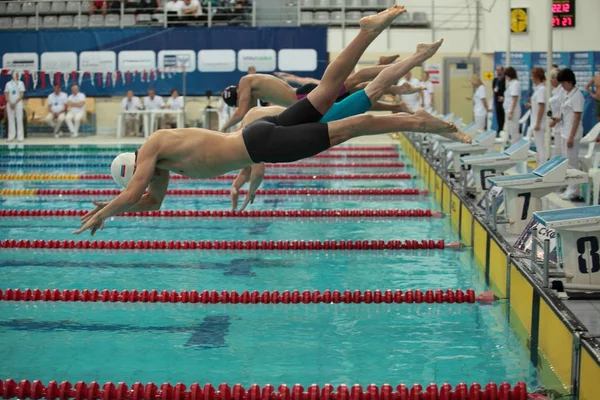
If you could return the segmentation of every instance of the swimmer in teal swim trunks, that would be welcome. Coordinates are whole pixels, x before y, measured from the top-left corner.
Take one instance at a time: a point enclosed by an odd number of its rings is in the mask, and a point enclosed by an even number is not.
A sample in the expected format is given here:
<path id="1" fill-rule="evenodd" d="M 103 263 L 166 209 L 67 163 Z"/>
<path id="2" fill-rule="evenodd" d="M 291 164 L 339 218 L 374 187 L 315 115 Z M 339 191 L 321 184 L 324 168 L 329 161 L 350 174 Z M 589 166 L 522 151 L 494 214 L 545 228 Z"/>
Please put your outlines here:
<path id="1" fill-rule="evenodd" d="M 267 116 L 250 123 L 233 135 L 198 128 L 168 129 L 156 131 L 135 153 L 123 153 L 117 156 L 110 167 L 114 181 L 126 188 L 114 199 L 106 203 L 93 203 L 97 206 L 82 218 L 82 226 L 73 233 L 78 234 L 88 230 L 93 234 L 103 227 L 106 219 L 125 212 L 147 211 L 160 209 L 168 188 L 170 171 L 194 178 L 210 178 L 235 170 L 243 169 L 254 164 L 266 162 L 279 163 L 292 162 L 312 156 L 355 137 L 401 131 L 412 131 L 436 133 L 456 140 L 470 142 L 470 138 L 451 124 L 434 117 L 423 111 L 418 111 L 413 115 L 402 114 L 378 116 L 364 114 L 329 122 L 321 122 L 327 114 L 336 119 L 346 111 L 332 109 L 340 89 L 367 47 L 399 15 L 405 11 L 403 7 L 394 6 L 384 12 L 361 19 L 359 32 L 354 39 L 328 67 L 320 84 L 305 98 L 295 103 L 276 116 Z M 442 44 L 437 42 L 430 45 L 419 45 L 411 62 L 420 63 L 432 56 Z M 363 107 L 370 103 L 369 94 L 371 90 L 375 93 L 380 89 L 376 85 L 363 94 L 355 93 L 348 100 L 357 95 L 356 104 Z M 380 86 L 402 71 L 388 68 L 381 73 Z"/>

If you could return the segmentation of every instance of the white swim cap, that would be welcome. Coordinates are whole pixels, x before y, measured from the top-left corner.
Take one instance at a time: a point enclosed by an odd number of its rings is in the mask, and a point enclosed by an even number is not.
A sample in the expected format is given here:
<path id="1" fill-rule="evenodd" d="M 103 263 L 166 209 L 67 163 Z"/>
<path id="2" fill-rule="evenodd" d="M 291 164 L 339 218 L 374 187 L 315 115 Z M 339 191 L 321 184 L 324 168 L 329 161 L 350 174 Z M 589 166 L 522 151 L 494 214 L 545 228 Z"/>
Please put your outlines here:
<path id="1" fill-rule="evenodd" d="M 122 187 L 126 187 L 133 176 L 135 164 L 135 153 L 129 153 L 122 153 L 117 156 L 113 161 L 111 165 L 111 174 L 115 182 Z"/>

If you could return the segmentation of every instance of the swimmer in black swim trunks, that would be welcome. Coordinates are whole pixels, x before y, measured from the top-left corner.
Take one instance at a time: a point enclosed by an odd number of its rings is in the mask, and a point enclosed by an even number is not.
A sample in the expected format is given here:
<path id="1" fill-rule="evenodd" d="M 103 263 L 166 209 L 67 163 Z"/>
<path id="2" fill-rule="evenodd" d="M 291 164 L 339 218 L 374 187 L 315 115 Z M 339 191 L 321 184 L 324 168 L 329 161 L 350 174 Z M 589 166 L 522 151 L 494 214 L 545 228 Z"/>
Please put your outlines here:
<path id="1" fill-rule="evenodd" d="M 283 80 L 271 75 L 261 74 L 253 74 L 242 77 L 237 86 L 230 86 L 224 89 L 222 96 L 227 105 L 237 108 L 230 119 L 220 130 L 224 132 L 241 121 L 249 110 L 256 106 L 257 100 L 262 100 L 275 105 L 287 107 L 304 98 L 317 87 L 320 81 L 305 77 L 301 86 L 295 89 Z M 353 74 L 344 82 L 339 91 L 336 101 L 340 101 L 352 94 L 365 88 L 368 82 L 375 78 L 389 66 L 381 65 L 363 69 Z M 374 102 L 372 110 L 377 111 L 406 112 L 412 112 L 403 104 L 397 105 Z M 391 86 L 386 89 L 386 93 L 395 95 L 410 94 L 423 89 L 408 84 L 401 86 Z M 283 77 L 289 77 L 290 75 L 277 73 Z"/>
<path id="2" fill-rule="evenodd" d="M 291 162 L 312 156 L 355 137 L 403 130 L 435 133 L 468 142 L 471 138 L 459 132 L 454 125 L 435 118 L 423 111 L 419 111 L 413 115 L 388 115 L 384 116 L 360 115 L 327 123 L 318 123 L 334 103 L 341 86 L 371 42 L 399 15 L 405 11 L 403 7 L 394 6 L 384 12 L 361 19 L 359 32 L 354 39 L 328 67 L 319 86 L 304 99 L 296 103 L 277 116 L 261 118 L 234 134 L 225 134 L 204 129 L 191 128 L 156 131 L 135 153 L 124 153 L 117 156 L 111 166 L 111 173 L 115 181 L 126 188 L 111 202 L 94 202 L 95 208 L 82 217 L 82 227 L 72 233 L 79 234 L 89 229 L 92 235 L 98 230 L 103 228 L 106 219 L 124 212 L 159 210 L 168 188 L 170 171 L 194 178 L 210 178 L 260 162 Z M 431 45 L 419 45 L 415 56 L 429 58 L 439 47 L 438 43 Z"/>

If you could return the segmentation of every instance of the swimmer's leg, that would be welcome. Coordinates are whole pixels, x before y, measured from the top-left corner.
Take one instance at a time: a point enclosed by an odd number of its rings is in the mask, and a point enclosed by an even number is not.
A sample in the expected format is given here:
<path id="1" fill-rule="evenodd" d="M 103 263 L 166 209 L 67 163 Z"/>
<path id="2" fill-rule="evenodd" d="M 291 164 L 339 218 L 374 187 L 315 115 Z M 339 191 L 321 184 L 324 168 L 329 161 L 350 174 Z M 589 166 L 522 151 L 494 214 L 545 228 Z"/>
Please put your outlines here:
<path id="1" fill-rule="evenodd" d="M 378 66 L 367 67 L 360 70 L 356 72 L 351 74 L 346 80 L 344 84 L 346 91 L 352 93 L 358 90 L 364 89 L 366 85 L 365 83 L 374 79 L 384 70 L 389 66 L 387 65 L 376 65 Z"/>
<path id="2" fill-rule="evenodd" d="M 414 115 L 401 114 L 380 116 L 365 114 L 327 123 L 328 129 L 330 145 L 335 146 L 355 137 L 402 131 L 412 131 L 438 134 L 444 136 L 460 141 L 470 142 L 470 138 L 466 135 L 458 130 L 454 124 L 445 122 L 433 116 L 422 110 L 418 110 Z"/>
<path id="3" fill-rule="evenodd" d="M 374 103 L 385 94 L 388 89 L 396 83 L 403 76 L 416 66 L 421 64 L 435 54 L 444 41 L 442 39 L 430 44 L 419 44 L 415 53 L 411 56 L 394 64 L 389 66 L 383 71 L 371 82 L 367 86 L 365 90 L 369 98 Z"/>
<path id="4" fill-rule="evenodd" d="M 352 72 L 357 63 L 364 52 L 380 33 L 388 27 L 395 18 L 405 11 L 403 7 L 395 5 L 389 9 L 376 15 L 362 18 L 360 21 L 360 31 L 352 41 L 332 63 L 327 68 L 318 87 L 310 93 L 307 97 L 312 104 L 323 116 L 335 102 L 341 88 L 345 81 Z"/>

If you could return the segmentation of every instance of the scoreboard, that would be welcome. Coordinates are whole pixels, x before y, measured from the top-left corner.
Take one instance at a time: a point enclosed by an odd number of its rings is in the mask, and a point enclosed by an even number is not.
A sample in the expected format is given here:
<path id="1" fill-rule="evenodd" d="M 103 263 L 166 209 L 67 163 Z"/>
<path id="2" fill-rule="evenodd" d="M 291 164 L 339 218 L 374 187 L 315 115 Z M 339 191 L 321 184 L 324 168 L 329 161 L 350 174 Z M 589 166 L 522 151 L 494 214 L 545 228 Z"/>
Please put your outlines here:
<path id="1" fill-rule="evenodd" d="M 575 0 L 553 0 L 552 9 L 553 18 L 552 19 L 552 23 L 553 27 L 558 28 L 562 28 L 575 27 L 576 22 L 575 5 Z"/>

